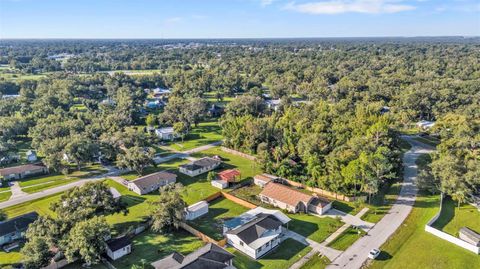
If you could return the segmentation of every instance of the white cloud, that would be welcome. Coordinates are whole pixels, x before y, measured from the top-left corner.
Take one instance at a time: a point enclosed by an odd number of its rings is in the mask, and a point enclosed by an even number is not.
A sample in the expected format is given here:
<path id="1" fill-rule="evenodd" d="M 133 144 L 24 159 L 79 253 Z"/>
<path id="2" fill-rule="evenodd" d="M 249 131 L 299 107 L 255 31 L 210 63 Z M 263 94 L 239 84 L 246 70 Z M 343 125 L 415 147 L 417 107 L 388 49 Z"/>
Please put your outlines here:
<path id="1" fill-rule="evenodd" d="M 312 14 L 331 14 L 354 13 L 366 13 L 371 14 L 390 13 L 394 13 L 416 9 L 416 7 L 412 5 L 403 4 L 398 0 L 331 0 L 329 1 L 322 1 L 297 4 L 293 2 L 286 5 L 284 9 L 292 10 L 303 13 Z"/>
<path id="2" fill-rule="evenodd" d="M 260 0 L 260 5 L 264 7 L 272 4 L 275 0 Z"/>
<path id="3" fill-rule="evenodd" d="M 183 18 L 181 17 L 172 17 L 165 19 L 165 23 L 170 24 L 177 23 L 183 20 Z"/>

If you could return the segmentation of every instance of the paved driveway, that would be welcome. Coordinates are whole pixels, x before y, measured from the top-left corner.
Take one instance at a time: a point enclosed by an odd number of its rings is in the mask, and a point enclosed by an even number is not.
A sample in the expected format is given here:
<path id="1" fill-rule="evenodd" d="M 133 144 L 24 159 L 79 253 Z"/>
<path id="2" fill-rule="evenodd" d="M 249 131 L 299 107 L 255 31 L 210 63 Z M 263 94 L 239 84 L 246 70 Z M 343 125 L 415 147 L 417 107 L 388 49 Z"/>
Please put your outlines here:
<path id="1" fill-rule="evenodd" d="M 410 137 L 403 137 L 413 146 L 409 151 L 405 153 L 403 158 L 404 172 L 404 179 L 400 193 L 396 201 L 387 214 L 369 231 L 367 235 L 358 240 L 351 246 L 334 260 L 327 268 L 331 269 L 336 268 L 341 268 L 356 269 L 361 268 L 362 264 L 367 260 L 369 251 L 374 248 L 380 248 L 397 229 L 403 222 L 409 214 L 415 201 L 417 189 L 414 183 L 417 175 L 417 167 L 415 163 L 420 154 L 431 152 L 432 147 L 414 140 Z"/>

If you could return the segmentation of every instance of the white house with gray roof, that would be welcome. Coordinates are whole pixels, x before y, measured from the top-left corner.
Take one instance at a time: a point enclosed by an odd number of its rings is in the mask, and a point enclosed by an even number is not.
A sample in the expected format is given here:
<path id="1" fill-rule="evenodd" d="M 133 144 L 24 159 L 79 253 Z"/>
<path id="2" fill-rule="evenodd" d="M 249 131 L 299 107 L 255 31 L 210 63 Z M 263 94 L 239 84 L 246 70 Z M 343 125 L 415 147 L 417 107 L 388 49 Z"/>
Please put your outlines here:
<path id="1" fill-rule="evenodd" d="M 177 175 L 175 174 L 163 171 L 153 173 L 139 178 L 128 183 L 128 189 L 138 194 L 142 195 L 157 190 L 161 187 L 171 184 L 174 184 L 176 181 Z"/>
<path id="2" fill-rule="evenodd" d="M 286 215 L 277 210 L 270 210 L 258 207 L 224 223 L 224 233 L 227 239 L 227 243 L 255 260 L 266 254 L 276 247 L 281 243 L 281 236 L 284 231 L 283 225 L 288 223 L 291 220 Z"/>
<path id="3" fill-rule="evenodd" d="M 208 172 L 215 169 L 220 166 L 221 162 L 221 160 L 214 158 L 209 157 L 205 157 L 195 161 L 182 165 L 179 166 L 179 171 L 182 173 L 192 177 Z"/>

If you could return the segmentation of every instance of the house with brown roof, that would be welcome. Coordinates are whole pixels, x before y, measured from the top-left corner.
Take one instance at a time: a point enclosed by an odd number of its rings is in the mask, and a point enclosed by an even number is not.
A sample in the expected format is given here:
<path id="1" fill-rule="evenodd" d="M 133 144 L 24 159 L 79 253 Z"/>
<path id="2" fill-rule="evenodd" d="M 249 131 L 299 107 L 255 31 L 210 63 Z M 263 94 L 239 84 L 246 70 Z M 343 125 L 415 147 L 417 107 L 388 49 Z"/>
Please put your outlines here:
<path id="1" fill-rule="evenodd" d="M 324 198 L 321 198 L 316 195 L 311 195 L 292 188 L 285 185 L 273 182 L 268 182 L 265 186 L 261 193 L 259 194 L 261 201 L 293 213 L 302 212 L 307 213 L 307 212 L 321 215 L 328 211 L 332 207 L 332 202 Z"/>
<path id="2" fill-rule="evenodd" d="M 12 167 L 11 167 L 0 169 L 0 176 L 2 176 L 7 180 L 16 179 L 20 179 L 35 175 L 44 174 L 48 171 L 46 167 L 42 165 L 32 164 L 25 164 L 27 165 L 23 165 Z"/>
<path id="3" fill-rule="evenodd" d="M 254 184 L 263 188 L 267 183 L 271 181 L 274 181 L 279 178 L 277 177 L 276 176 L 264 173 L 265 174 L 262 174 L 254 176 Z"/>
<path id="4" fill-rule="evenodd" d="M 230 183 L 232 183 L 236 182 L 240 179 L 241 175 L 240 171 L 236 169 L 229 169 L 219 172 L 217 175 L 217 179 L 211 181 L 211 185 L 218 188 L 223 189 L 228 187 Z"/>
<path id="5" fill-rule="evenodd" d="M 170 184 L 174 184 L 176 181 L 177 175 L 175 174 L 163 171 L 153 173 L 139 178 L 128 183 L 128 189 L 137 193 L 141 195 L 154 191 L 162 187 Z"/>

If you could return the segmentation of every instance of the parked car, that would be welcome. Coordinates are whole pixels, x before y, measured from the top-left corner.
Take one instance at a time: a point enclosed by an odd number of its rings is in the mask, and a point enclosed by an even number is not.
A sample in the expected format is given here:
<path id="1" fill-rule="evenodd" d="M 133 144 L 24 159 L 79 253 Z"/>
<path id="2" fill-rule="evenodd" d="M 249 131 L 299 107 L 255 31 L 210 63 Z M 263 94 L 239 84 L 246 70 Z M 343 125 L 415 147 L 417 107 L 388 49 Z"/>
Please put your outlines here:
<path id="1" fill-rule="evenodd" d="M 368 257 L 368 258 L 373 260 L 377 258 L 379 256 L 380 252 L 381 251 L 377 249 L 373 249 L 369 252 Z"/>

